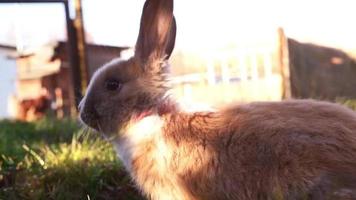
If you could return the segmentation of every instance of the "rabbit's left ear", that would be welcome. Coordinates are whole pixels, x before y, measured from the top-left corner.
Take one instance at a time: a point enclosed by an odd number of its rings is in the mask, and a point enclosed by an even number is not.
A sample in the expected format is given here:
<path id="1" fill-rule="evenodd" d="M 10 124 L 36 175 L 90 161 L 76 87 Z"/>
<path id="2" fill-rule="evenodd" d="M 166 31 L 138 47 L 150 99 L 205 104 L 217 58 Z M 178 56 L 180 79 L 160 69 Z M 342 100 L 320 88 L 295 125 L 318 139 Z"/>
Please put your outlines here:
<path id="1" fill-rule="evenodd" d="M 176 25 L 176 21 L 174 16 L 173 16 L 170 32 L 170 33 L 166 46 L 165 51 L 166 57 L 167 55 L 166 59 L 168 59 L 172 53 L 175 45 L 176 35 L 176 29 L 177 29 Z"/>
<path id="2" fill-rule="evenodd" d="M 142 63 L 146 63 L 158 60 L 168 59 L 172 52 L 175 44 L 176 29 L 176 25 L 175 20 L 173 14 L 173 0 L 146 0 L 142 13 L 140 29 L 139 34 L 136 45 L 135 53 L 135 57 L 139 59 Z"/>

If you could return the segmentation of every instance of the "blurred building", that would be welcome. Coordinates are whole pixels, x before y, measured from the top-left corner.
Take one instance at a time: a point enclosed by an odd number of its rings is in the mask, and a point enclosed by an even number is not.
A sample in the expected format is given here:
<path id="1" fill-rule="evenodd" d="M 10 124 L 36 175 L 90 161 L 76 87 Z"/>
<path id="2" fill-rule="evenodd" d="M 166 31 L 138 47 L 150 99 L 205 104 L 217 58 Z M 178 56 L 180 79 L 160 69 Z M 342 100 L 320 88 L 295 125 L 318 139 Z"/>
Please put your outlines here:
<path id="1" fill-rule="evenodd" d="M 42 117 L 47 114 L 54 115 L 59 118 L 71 115 L 75 107 L 71 74 L 67 53 L 67 45 L 63 42 L 59 42 L 54 44 L 41 47 L 34 50 L 13 56 L 17 64 L 17 75 L 16 84 L 17 88 L 16 93 L 12 99 L 12 105 L 16 105 L 15 113 L 16 119 L 31 121 Z M 114 58 L 119 57 L 121 52 L 126 48 L 89 44 L 87 45 L 88 65 L 89 73 L 92 74 L 97 68 Z"/>

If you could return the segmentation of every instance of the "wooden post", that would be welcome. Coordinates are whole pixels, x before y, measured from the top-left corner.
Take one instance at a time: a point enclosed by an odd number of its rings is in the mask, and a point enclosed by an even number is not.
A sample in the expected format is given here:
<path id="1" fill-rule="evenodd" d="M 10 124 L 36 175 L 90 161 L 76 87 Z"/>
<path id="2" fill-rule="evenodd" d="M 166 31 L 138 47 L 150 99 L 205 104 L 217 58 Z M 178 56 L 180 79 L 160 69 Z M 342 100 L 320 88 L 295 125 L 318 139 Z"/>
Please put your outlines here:
<path id="1" fill-rule="evenodd" d="M 63 102 L 63 93 L 61 88 L 57 87 L 56 89 L 55 87 L 55 98 L 56 102 L 55 100 L 56 110 L 56 116 L 58 119 L 62 119 L 64 117 Z"/>
<path id="2" fill-rule="evenodd" d="M 76 43 L 75 36 L 75 30 L 73 26 L 72 20 L 70 16 L 69 4 L 67 0 L 66 2 L 64 2 L 66 20 L 67 36 L 67 43 L 66 41 L 67 49 L 67 53 L 69 64 L 69 71 L 71 75 L 73 88 L 72 89 L 69 93 L 69 97 L 71 108 L 70 106 L 70 111 L 72 118 L 73 116 L 74 118 L 77 113 L 76 102 L 76 96 L 78 96 L 79 95 L 75 92 L 78 91 L 78 86 L 77 80 L 79 80 L 78 75 L 79 73 L 77 69 L 79 69 L 78 68 L 74 66 L 78 63 L 76 54 L 76 48 L 74 44 Z"/>
<path id="3" fill-rule="evenodd" d="M 282 77 L 282 98 L 284 99 L 291 98 L 291 92 L 290 77 L 289 58 L 288 45 L 288 41 L 285 35 L 283 28 L 278 28 L 278 62 L 280 69 Z"/>
<path id="4" fill-rule="evenodd" d="M 70 13 L 70 8 L 68 0 L 64 2 L 66 18 L 67 26 L 67 35 L 68 57 L 70 65 L 70 70 L 72 77 L 73 91 L 70 98 L 71 100 L 71 115 L 74 117 L 76 114 L 79 103 L 85 92 L 88 82 L 88 76 L 86 56 L 85 41 L 83 24 L 81 7 L 80 0 L 75 0 L 75 15 L 74 19 L 71 18 Z"/>
<path id="5" fill-rule="evenodd" d="M 245 52 L 241 51 L 243 52 L 239 52 L 238 59 L 239 72 L 239 76 L 241 80 L 242 81 L 246 81 L 248 80 L 248 76 L 246 60 L 246 56 Z"/>
<path id="6" fill-rule="evenodd" d="M 270 53 L 271 52 L 266 51 L 268 52 L 265 52 L 263 56 L 264 68 L 264 74 L 265 78 L 269 79 L 270 78 L 272 77 L 272 57 Z"/>
<path id="7" fill-rule="evenodd" d="M 259 79 L 258 66 L 258 61 L 257 54 L 251 53 L 250 52 L 250 56 L 249 56 L 251 60 L 250 59 L 251 63 L 251 70 L 252 76 L 251 74 L 251 79 L 255 81 Z"/>
<path id="8" fill-rule="evenodd" d="M 73 0 L 74 4 L 75 10 L 76 15 L 74 21 L 74 26 L 76 30 L 77 38 L 77 44 L 79 60 L 80 75 L 81 77 L 80 79 L 81 95 L 84 95 L 86 91 L 89 82 L 88 65 L 86 54 L 86 44 L 85 37 L 84 24 L 82 12 L 82 7 L 81 0 Z"/>
<path id="9" fill-rule="evenodd" d="M 229 65 L 227 59 L 228 58 L 224 58 L 223 60 L 222 58 L 221 64 L 221 68 L 222 82 L 225 84 L 229 84 L 230 82 L 230 74 Z"/>
<path id="10" fill-rule="evenodd" d="M 216 83 L 216 77 L 215 72 L 214 61 L 213 59 L 209 59 L 207 65 L 206 64 L 207 70 L 207 76 L 208 84 L 211 85 L 215 85 Z"/>

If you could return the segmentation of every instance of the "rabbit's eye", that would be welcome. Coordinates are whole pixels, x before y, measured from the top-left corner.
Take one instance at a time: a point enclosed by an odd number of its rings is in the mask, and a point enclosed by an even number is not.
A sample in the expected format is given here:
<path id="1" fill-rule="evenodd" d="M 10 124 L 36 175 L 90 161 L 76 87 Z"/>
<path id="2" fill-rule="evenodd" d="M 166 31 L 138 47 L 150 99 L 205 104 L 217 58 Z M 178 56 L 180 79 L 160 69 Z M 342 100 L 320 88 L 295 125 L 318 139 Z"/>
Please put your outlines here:
<path id="1" fill-rule="evenodd" d="M 122 84 L 118 81 L 114 79 L 113 79 L 106 81 L 105 86 L 107 90 L 111 91 L 115 91 L 121 89 Z"/>

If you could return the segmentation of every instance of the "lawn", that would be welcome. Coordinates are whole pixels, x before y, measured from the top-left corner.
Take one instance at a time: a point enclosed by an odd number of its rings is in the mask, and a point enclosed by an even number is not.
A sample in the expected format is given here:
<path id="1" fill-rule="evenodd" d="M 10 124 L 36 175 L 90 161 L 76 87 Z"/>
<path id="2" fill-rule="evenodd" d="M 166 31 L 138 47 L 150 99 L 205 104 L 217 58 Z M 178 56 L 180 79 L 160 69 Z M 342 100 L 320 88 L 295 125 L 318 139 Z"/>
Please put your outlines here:
<path id="1" fill-rule="evenodd" d="M 5 121 L 0 121 L 0 200 L 33 199 L 80 200 L 96 199 L 115 200 L 130 200 L 143 199 L 134 188 L 133 184 L 116 157 L 115 153 L 110 144 L 102 140 L 97 134 L 81 130 L 75 121 L 69 120 L 55 120 L 46 119 L 32 123 Z"/>

